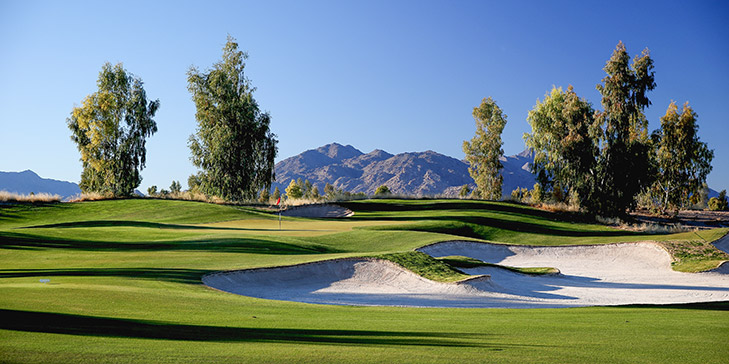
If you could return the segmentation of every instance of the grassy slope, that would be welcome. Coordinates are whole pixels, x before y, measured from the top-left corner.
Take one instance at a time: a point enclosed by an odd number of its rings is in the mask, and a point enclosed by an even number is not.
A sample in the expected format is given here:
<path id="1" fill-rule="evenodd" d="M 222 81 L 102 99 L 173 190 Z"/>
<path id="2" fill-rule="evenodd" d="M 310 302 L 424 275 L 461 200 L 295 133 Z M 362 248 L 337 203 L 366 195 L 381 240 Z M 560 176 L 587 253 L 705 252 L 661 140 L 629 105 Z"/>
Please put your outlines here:
<path id="1" fill-rule="evenodd" d="M 284 219 L 282 231 L 278 232 L 276 219 L 248 210 L 183 201 L 129 200 L 54 205 L 0 207 L 0 361 L 17 362 L 195 362 L 206 361 L 255 362 L 285 361 L 318 362 L 463 362 L 721 362 L 729 353 L 729 348 L 722 344 L 729 333 L 727 305 L 663 307 L 584 308 L 549 310 L 416 309 L 410 308 L 325 306 L 254 299 L 211 290 L 199 284 L 199 277 L 209 271 L 288 264 L 346 256 L 398 253 L 435 241 L 464 238 L 447 225 L 485 223 L 489 228 L 473 238 L 513 243 L 521 237 L 563 245 L 591 239 L 604 242 L 646 239 L 599 226 L 556 221 L 550 215 L 509 204 L 478 203 L 459 205 L 417 201 L 394 201 L 350 204 L 358 212 L 353 223 L 324 220 Z M 377 230 L 371 226 L 385 223 L 403 225 Z M 667 240 L 686 239 L 677 235 L 658 237 Z M 406 230 L 407 224 L 415 226 L 415 231 Z M 706 239 L 721 232 L 708 233 Z"/>

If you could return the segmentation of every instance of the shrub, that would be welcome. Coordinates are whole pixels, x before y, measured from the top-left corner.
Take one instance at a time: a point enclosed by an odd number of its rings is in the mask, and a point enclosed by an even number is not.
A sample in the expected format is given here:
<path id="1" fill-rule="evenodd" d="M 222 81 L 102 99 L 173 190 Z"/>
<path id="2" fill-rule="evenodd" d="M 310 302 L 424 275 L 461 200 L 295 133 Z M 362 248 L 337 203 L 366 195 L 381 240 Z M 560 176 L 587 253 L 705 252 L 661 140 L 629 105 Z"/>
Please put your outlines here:
<path id="1" fill-rule="evenodd" d="M 390 195 L 391 193 L 388 186 L 384 185 L 382 185 L 378 187 L 375 192 L 375 196 L 379 196 Z"/>
<path id="2" fill-rule="evenodd" d="M 303 197 L 303 193 L 300 186 L 296 181 L 292 179 L 289 185 L 286 189 L 286 194 L 289 198 L 294 199 L 302 198 Z"/>
<path id="3" fill-rule="evenodd" d="M 0 191 L 0 202 L 29 202 L 33 203 L 42 202 L 60 202 L 62 198 L 58 195 L 54 195 L 47 193 L 40 193 L 36 194 L 32 192 L 27 195 L 12 193 L 5 191 Z"/>
<path id="4" fill-rule="evenodd" d="M 718 197 L 712 197 L 709 201 L 708 205 L 710 210 L 715 211 L 722 211 L 727 210 L 728 204 L 726 193 L 726 190 L 722 190 L 719 195 Z"/>

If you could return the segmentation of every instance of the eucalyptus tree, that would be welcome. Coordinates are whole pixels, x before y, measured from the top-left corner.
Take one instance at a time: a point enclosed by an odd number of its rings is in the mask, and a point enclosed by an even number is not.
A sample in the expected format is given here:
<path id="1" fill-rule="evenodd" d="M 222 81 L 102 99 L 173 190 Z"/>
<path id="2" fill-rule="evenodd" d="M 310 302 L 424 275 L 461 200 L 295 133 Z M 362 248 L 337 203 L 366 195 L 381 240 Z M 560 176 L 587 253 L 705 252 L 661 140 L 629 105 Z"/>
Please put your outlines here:
<path id="1" fill-rule="evenodd" d="M 157 131 L 157 124 L 153 119 L 160 105 L 159 100 L 148 101 L 141 79 L 126 71 L 121 63 L 113 66 L 108 62 L 103 65 L 97 81 L 98 90 L 84 98 L 82 106 L 73 108 L 67 124 L 72 133 L 71 138 L 76 144 L 81 156 L 83 169 L 79 186 L 83 192 L 95 192 L 117 196 L 131 196 L 142 181 L 140 172 L 146 165 L 146 139 Z"/>
<path id="2" fill-rule="evenodd" d="M 476 123 L 476 134 L 471 140 L 463 142 L 463 150 L 466 155 L 466 159 L 469 164 L 469 173 L 476 183 L 476 189 L 472 192 L 478 197 L 490 200 L 501 200 L 503 178 L 499 172 L 503 167 L 499 159 L 503 155 L 501 134 L 507 122 L 506 117 L 492 98 L 488 97 L 483 99 L 479 106 L 474 108 L 472 114 Z"/>
<path id="3" fill-rule="evenodd" d="M 651 189 L 654 196 L 660 202 L 660 206 L 664 212 L 669 209 L 673 209 L 677 212 L 679 208 L 687 204 L 691 195 L 698 193 L 706 178 L 712 169 L 711 162 L 714 155 L 713 151 L 708 148 L 707 144 L 699 140 L 698 132 L 697 115 L 687 102 L 683 106 L 681 113 L 679 115 L 677 105 L 672 101 L 661 121 L 660 128 L 652 134 L 657 170 L 657 177 Z"/>
<path id="4" fill-rule="evenodd" d="M 536 105 L 529 113 L 527 119 L 533 132 L 523 134 L 526 144 L 534 153 L 533 171 L 536 175 L 541 190 L 559 191 L 552 195 L 565 196 L 576 193 L 581 206 L 595 194 L 597 156 L 599 152 L 599 139 L 600 129 L 594 118 L 594 110 L 589 102 L 578 97 L 571 85 L 566 92 L 559 88 L 553 87 L 552 91 L 546 95 L 542 101 L 538 100 Z"/>
<path id="5" fill-rule="evenodd" d="M 651 103 L 647 96 L 647 92 L 655 88 L 653 63 L 647 48 L 629 64 L 629 56 L 623 43 L 619 42 L 611 57 L 603 68 L 607 74 L 596 88 L 600 92 L 603 110 L 595 115 L 602 129 L 600 140 L 600 153 L 597 164 L 596 196 L 586 201 L 588 211 L 609 216 L 624 216 L 628 209 L 634 208 L 636 203 L 635 196 L 651 184 L 654 174 L 649 157 L 651 150 L 650 137 L 647 130 L 648 122 L 643 112 Z"/>
<path id="6" fill-rule="evenodd" d="M 197 131 L 189 139 L 192 163 L 201 169 L 199 187 L 202 192 L 229 200 L 253 200 L 262 188 L 269 188 L 274 179 L 274 160 L 277 153 L 277 139 L 269 127 L 271 119 L 269 114 L 261 111 L 253 95 L 255 89 L 244 73 L 245 61 L 248 57 L 247 53 L 240 51 L 235 40 L 229 36 L 223 50 L 222 60 L 216 62 L 210 70 L 202 72 L 193 66 L 188 72 L 188 87 L 196 107 Z"/>

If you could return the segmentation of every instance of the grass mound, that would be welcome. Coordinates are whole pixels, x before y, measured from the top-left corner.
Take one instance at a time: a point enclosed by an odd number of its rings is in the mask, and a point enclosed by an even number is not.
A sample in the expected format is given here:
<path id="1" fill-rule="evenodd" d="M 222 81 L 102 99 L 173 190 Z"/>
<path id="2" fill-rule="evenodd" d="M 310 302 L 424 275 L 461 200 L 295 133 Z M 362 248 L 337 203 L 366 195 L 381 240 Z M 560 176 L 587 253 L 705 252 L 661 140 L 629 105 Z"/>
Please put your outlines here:
<path id="1" fill-rule="evenodd" d="M 550 267 L 514 267 L 490 263 L 484 262 L 474 258 L 462 256 L 448 256 L 436 258 L 436 259 L 454 268 L 464 268 L 487 267 L 495 267 L 504 269 L 519 273 L 533 275 L 557 274 L 560 273 L 558 269 Z"/>
<path id="2" fill-rule="evenodd" d="M 399 265 L 423 277 L 434 281 L 445 282 L 453 282 L 465 279 L 470 276 L 449 265 L 426 254 L 421 252 L 412 251 L 412 252 L 385 254 L 376 256 L 376 257 L 390 261 Z"/>

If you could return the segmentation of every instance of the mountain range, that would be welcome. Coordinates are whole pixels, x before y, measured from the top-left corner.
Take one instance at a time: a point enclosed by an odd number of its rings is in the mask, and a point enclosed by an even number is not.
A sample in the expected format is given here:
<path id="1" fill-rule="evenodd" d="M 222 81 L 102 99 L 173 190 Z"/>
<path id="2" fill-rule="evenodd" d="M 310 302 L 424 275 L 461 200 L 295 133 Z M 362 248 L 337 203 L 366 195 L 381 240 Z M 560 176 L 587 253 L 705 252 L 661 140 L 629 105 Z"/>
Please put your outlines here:
<path id="1" fill-rule="evenodd" d="M 20 172 L 6 172 L 0 171 L 0 191 L 5 191 L 20 194 L 27 195 L 31 193 L 47 193 L 53 195 L 59 195 L 64 200 L 81 195 L 82 192 L 77 183 L 46 178 L 41 177 L 31 170 L 27 170 Z M 139 196 L 144 196 L 138 189 L 133 192 Z"/>
<path id="2" fill-rule="evenodd" d="M 333 143 L 307 151 L 279 162 L 275 165 L 276 180 L 272 187 L 277 187 L 282 191 L 286 188 L 292 179 L 308 180 L 321 191 L 328 182 L 336 188 L 355 193 L 361 192 L 370 195 L 381 185 L 386 185 L 395 194 L 422 196 L 457 196 L 462 186 L 467 184 L 472 188 L 476 186 L 468 171 L 468 163 L 433 151 L 403 153 L 394 155 L 380 149 L 376 149 L 366 154 L 352 146 Z M 529 170 L 529 165 L 533 160 L 532 155 L 526 151 L 516 155 L 502 157 L 504 183 L 502 191 L 505 196 L 509 195 L 514 188 L 521 187 L 532 188 L 535 182 L 535 177 Z"/>
<path id="3" fill-rule="evenodd" d="M 48 193 L 54 195 L 58 195 L 65 199 L 82 193 L 77 183 L 50 179 L 41 177 L 31 170 L 26 170 L 21 172 L 4 172 L 0 171 L 0 189 L 8 192 L 22 194 L 26 195 L 32 193 Z"/>

